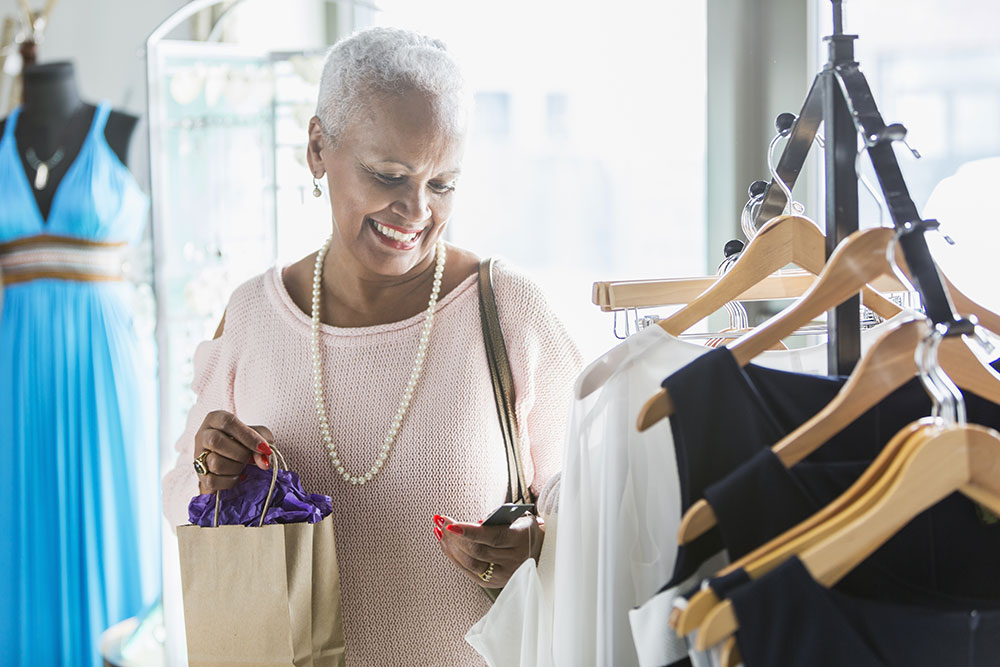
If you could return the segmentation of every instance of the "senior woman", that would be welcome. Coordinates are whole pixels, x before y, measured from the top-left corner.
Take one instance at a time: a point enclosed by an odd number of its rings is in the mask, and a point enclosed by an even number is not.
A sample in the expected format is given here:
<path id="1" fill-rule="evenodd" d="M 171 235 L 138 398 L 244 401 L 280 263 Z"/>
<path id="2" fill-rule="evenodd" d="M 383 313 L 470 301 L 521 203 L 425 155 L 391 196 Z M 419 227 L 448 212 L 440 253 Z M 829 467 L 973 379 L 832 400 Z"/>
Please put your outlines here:
<path id="1" fill-rule="evenodd" d="M 272 269 L 236 289 L 215 338 L 196 350 L 194 388 L 199 396 L 178 446 L 180 461 L 164 480 L 165 508 L 174 525 L 186 523 L 186 506 L 192 496 L 236 485 L 247 462 L 269 468 L 271 444 L 277 444 L 308 491 L 333 497 L 348 665 L 465 665 L 482 663 L 462 636 L 488 610 L 489 600 L 476 586 L 501 587 L 522 562 L 538 555 L 545 534 L 534 517 L 523 517 L 510 527 L 482 527 L 476 523 L 505 500 L 508 478 L 505 450 L 486 358 L 478 306 L 478 257 L 442 241 L 457 196 L 467 123 L 466 94 L 458 67 L 441 42 L 408 31 L 380 28 L 359 32 L 331 48 L 324 66 L 316 115 L 310 122 L 307 156 L 317 189 L 325 177 L 332 213 L 332 234 L 321 250 L 283 269 Z M 580 355 L 536 286 L 507 264 L 496 263 L 493 283 L 514 379 L 515 406 L 526 478 L 542 506 L 561 461 L 562 436 Z M 209 474 L 197 476 L 191 461 L 201 456 Z M 492 577 L 480 578 L 493 562 Z"/>

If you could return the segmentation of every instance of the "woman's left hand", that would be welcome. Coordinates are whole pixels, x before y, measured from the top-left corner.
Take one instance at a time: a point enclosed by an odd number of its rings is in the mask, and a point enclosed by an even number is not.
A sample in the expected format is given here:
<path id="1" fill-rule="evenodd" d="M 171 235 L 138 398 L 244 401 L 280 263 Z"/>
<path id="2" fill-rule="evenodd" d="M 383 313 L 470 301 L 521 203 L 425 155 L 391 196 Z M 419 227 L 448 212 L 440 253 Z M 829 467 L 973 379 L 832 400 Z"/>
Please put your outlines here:
<path id="1" fill-rule="evenodd" d="M 524 515 L 508 526 L 482 526 L 475 523 L 460 523 L 446 516 L 434 516 L 434 535 L 438 538 L 443 553 L 451 560 L 471 579 L 485 588 L 502 588 L 521 564 L 529 558 L 538 558 L 544 537 L 544 532 L 538 519 L 531 515 Z"/>

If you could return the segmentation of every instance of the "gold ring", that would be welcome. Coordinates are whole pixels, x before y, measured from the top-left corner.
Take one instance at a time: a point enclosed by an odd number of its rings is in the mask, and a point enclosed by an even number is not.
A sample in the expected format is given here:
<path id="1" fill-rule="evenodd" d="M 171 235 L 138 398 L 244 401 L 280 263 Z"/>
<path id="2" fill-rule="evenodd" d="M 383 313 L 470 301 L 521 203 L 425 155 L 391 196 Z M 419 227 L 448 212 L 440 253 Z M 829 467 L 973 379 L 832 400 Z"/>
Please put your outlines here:
<path id="1" fill-rule="evenodd" d="M 493 575 L 495 564 L 491 562 L 486 570 L 478 575 L 481 580 L 488 583 L 491 579 Z"/>
<path id="2" fill-rule="evenodd" d="M 210 451 L 206 449 L 193 461 L 193 466 L 197 474 L 201 476 L 209 474 L 206 461 L 208 454 L 209 456 Z"/>

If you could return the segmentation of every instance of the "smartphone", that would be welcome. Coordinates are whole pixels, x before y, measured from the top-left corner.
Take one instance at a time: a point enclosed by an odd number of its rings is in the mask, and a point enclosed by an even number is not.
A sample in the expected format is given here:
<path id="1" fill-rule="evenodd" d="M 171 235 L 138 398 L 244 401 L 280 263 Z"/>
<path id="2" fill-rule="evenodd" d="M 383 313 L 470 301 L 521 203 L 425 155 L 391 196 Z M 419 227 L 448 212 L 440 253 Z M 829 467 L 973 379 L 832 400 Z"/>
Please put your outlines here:
<path id="1" fill-rule="evenodd" d="M 495 510 L 488 518 L 483 521 L 481 525 L 486 526 L 509 525 L 527 512 L 535 513 L 535 504 L 504 504 Z"/>

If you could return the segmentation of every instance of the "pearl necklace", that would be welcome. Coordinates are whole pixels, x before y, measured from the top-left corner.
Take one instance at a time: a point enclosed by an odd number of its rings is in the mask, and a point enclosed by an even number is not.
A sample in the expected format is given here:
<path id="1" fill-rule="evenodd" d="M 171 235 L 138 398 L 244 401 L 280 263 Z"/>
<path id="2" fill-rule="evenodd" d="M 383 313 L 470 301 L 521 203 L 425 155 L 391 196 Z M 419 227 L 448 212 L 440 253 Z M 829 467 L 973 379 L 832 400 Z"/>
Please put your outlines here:
<path id="1" fill-rule="evenodd" d="M 332 240 L 332 235 L 326 241 L 317 254 L 313 282 L 311 319 L 312 333 L 311 346 L 316 410 L 322 438 L 338 476 L 351 485 L 363 485 L 379 473 L 387 459 L 409 407 L 412 396 L 421 374 L 432 327 L 446 259 L 446 249 L 443 241 L 439 240 L 435 246 L 436 262 L 431 293 L 412 371 L 395 416 L 374 463 L 368 471 L 359 475 L 354 475 L 346 469 L 338 454 L 331 435 L 323 393 L 322 371 L 319 344 L 321 282 L 323 262 Z"/>

